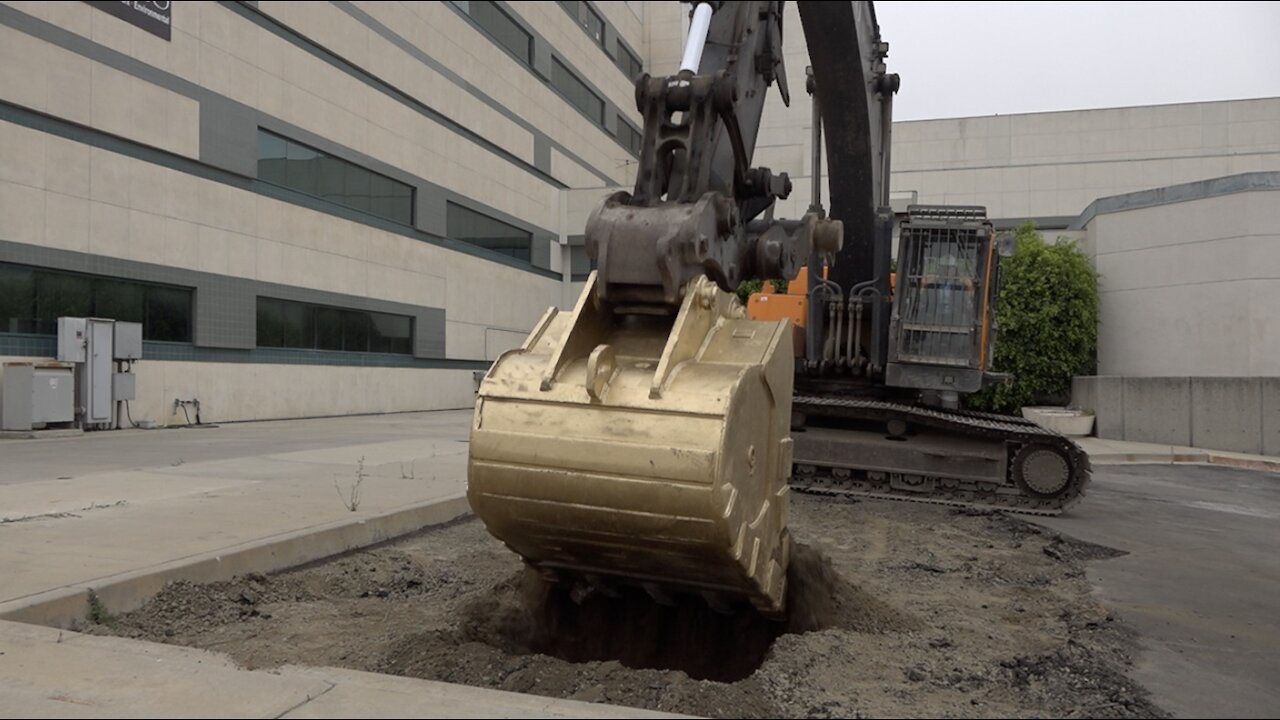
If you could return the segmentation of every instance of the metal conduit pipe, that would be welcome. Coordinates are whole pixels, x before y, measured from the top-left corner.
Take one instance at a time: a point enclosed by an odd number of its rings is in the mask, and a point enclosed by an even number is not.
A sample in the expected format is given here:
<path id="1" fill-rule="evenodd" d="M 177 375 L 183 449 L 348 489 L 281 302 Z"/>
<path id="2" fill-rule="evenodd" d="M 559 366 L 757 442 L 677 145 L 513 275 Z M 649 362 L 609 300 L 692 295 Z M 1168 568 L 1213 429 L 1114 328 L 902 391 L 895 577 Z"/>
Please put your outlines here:
<path id="1" fill-rule="evenodd" d="M 834 352 L 834 347 L 836 335 L 832 332 L 828 332 L 824 344 L 823 359 L 824 363 L 832 363 Z M 827 302 L 828 318 L 827 328 L 831 329 L 835 328 L 835 302 Z"/>
<path id="2" fill-rule="evenodd" d="M 844 318 L 845 314 L 844 309 L 844 303 L 842 299 L 839 299 L 832 304 L 836 317 L 835 348 L 835 363 L 837 367 L 843 367 L 845 361 L 843 353 L 844 325 L 845 325 Z"/>
<path id="3" fill-rule="evenodd" d="M 848 302 L 847 307 L 847 311 L 849 316 L 849 333 L 846 342 L 846 354 L 848 358 L 848 362 L 851 369 L 855 364 L 858 357 L 854 352 L 854 340 L 855 336 L 860 336 L 861 322 L 861 302 L 856 298 L 851 297 Z M 855 313 L 857 317 L 857 322 L 855 322 Z"/>

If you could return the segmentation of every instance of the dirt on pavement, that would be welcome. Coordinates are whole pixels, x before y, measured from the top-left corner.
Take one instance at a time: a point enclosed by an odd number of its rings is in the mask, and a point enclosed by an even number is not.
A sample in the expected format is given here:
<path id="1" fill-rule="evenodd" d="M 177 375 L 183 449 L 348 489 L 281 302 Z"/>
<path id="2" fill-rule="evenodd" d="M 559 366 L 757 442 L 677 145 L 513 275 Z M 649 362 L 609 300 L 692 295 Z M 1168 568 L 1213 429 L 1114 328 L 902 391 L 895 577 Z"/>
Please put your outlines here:
<path id="1" fill-rule="evenodd" d="M 1124 673 L 1138 647 L 1133 633 L 1093 598 L 1082 565 L 1117 555 L 1117 551 L 1073 540 L 1007 515 L 916 504 L 795 496 L 791 527 L 795 543 L 788 619 L 780 623 L 746 613 L 728 616 L 711 611 L 700 599 L 666 607 L 625 588 L 613 599 L 545 584 L 473 519 L 433 529 L 388 544 L 273 576 L 253 575 L 208 585 L 173 583 L 141 609 L 84 630 L 222 651 L 250 669 L 291 664 L 338 666 L 505 690 L 717 717 L 1167 717 Z"/>

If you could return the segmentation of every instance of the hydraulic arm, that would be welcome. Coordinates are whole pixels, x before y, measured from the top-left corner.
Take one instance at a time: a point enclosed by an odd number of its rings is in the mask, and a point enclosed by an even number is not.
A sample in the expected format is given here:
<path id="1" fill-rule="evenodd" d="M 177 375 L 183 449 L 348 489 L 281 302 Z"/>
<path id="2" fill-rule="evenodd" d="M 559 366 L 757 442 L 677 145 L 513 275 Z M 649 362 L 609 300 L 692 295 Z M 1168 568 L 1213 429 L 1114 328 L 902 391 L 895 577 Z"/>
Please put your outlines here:
<path id="1" fill-rule="evenodd" d="M 480 387 L 469 462 L 469 498 L 492 532 L 548 577 L 585 582 L 606 590 L 616 583 L 639 584 L 661 601 L 674 591 L 694 592 L 725 610 L 744 598 L 766 613 L 783 612 L 788 559 L 787 482 L 792 466 L 790 428 L 794 365 L 787 322 L 748 320 L 732 291 L 744 277 L 793 275 L 814 251 L 831 254 L 841 247 L 843 227 L 814 209 L 799 220 L 775 220 L 770 208 L 791 191 L 789 178 L 751 164 L 767 88 L 776 82 L 788 98 L 782 58 L 782 4 L 778 2 L 698 2 L 691 7 L 691 30 L 679 72 L 667 77 L 642 76 L 636 83 L 636 106 L 646 119 L 636 187 L 607 197 L 586 223 L 587 249 L 599 263 L 571 314 L 549 311 L 523 346 L 499 358 Z"/>

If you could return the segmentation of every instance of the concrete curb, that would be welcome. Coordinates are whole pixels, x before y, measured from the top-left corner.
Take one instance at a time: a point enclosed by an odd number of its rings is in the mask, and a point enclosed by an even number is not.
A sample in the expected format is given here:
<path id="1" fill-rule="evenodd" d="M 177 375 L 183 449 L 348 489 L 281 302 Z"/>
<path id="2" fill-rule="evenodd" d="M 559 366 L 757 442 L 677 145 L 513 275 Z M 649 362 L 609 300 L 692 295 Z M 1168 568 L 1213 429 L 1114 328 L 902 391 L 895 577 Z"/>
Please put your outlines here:
<path id="1" fill-rule="evenodd" d="M 1098 453 L 1089 455 L 1091 463 L 1096 464 L 1207 464 L 1211 461 L 1208 453 Z"/>
<path id="2" fill-rule="evenodd" d="M 0 619 L 65 628 L 88 614 L 90 592 L 94 592 L 106 611 L 115 614 L 137 609 L 170 582 L 181 580 L 203 583 L 220 581 L 253 572 L 266 573 L 284 570 L 345 552 L 369 546 L 467 515 L 471 510 L 463 493 L 421 504 L 407 507 L 381 514 L 322 524 L 210 552 L 195 555 L 139 570 L 75 584 L 0 603 Z"/>
<path id="3" fill-rule="evenodd" d="M 1280 459 L 1276 460 L 1240 457 L 1209 452 L 1196 452 L 1192 453 L 1101 453 L 1089 455 L 1091 463 L 1100 465 L 1117 464 L 1184 464 L 1217 465 L 1265 472 L 1280 473 Z"/>
<path id="4" fill-rule="evenodd" d="M 81 429 L 63 429 L 22 430 L 0 430 L 0 440 L 54 439 L 83 436 L 85 432 Z"/>
<path id="5" fill-rule="evenodd" d="M 1260 459 L 1221 455 L 1211 453 L 1208 460 L 1209 464 L 1222 465 L 1239 468 L 1276 473 L 1280 473 L 1280 460 Z"/>

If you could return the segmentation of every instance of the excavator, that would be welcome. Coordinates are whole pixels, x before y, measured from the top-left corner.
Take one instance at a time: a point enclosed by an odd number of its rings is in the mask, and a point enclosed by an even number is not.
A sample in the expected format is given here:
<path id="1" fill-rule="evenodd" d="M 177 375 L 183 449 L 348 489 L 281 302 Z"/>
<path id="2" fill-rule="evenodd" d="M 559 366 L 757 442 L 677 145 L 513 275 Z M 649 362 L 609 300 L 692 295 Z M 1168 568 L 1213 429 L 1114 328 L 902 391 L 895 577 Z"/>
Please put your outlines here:
<path id="1" fill-rule="evenodd" d="M 913 206 L 897 219 L 888 202 L 892 103 L 901 81 L 886 71 L 887 52 L 870 2 L 798 2 L 811 62 L 806 83 L 813 105 L 813 202 L 798 220 L 775 219 L 774 204 L 793 190 L 788 176 L 752 164 L 767 89 L 775 84 L 784 102 L 791 102 L 782 50 L 783 2 L 691 2 L 689 35 L 677 74 L 638 78 L 635 100 L 645 122 L 635 188 L 608 196 L 587 219 L 587 253 L 598 263 L 571 311 L 547 310 L 521 346 L 498 357 L 479 385 L 470 440 L 467 493 L 473 510 L 494 535 L 549 580 L 616 594 L 620 586 L 640 586 L 662 604 L 680 594 L 701 596 L 715 610 L 734 613 L 748 603 L 769 617 L 784 615 L 791 544 L 788 521 L 789 492 L 880 497 L 1056 515 L 1082 497 L 1090 472 L 1087 456 L 1069 439 L 1021 419 L 960 409 L 960 398 L 1002 378 L 990 370 L 1000 258 L 1010 250 L 979 207 Z M 749 314 L 733 291 L 750 278 L 793 278 L 787 294 L 753 296 Z M 830 211 L 821 206 L 821 148 L 824 127 Z M 897 273 L 890 273 L 895 226 L 898 236 Z"/>

